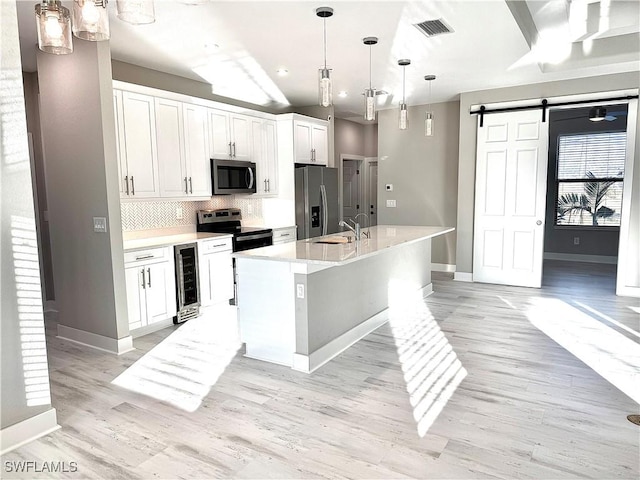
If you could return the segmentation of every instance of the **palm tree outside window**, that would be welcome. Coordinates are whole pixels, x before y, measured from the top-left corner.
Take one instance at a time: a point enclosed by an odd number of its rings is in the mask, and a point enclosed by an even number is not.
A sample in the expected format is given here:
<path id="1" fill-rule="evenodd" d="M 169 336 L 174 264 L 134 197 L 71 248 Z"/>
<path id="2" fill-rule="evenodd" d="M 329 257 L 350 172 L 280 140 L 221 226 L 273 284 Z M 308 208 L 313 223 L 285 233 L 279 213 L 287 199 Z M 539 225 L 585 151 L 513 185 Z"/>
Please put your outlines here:
<path id="1" fill-rule="evenodd" d="M 598 133 L 559 135 L 558 140 L 558 156 L 556 182 L 557 186 L 556 226 L 570 226 L 611 227 L 620 225 L 626 143 L 626 132 L 606 132 Z"/>

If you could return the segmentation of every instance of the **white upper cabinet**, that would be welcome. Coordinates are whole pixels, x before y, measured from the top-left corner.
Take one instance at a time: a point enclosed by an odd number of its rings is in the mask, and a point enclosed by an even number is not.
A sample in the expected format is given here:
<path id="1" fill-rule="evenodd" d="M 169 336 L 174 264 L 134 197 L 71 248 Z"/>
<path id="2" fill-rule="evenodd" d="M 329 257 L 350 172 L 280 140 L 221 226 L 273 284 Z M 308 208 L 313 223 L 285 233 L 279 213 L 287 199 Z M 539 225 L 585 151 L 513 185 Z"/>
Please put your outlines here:
<path id="1" fill-rule="evenodd" d="M 185 157 L 186 171 L 184 177 L 187 179 L 186 184 L 187 191 L 189 196 L 212 196 L 208 137 L 207 108 L 202 106 L 187 104 L 183 104 L 184 119 Z"/>
<path id="2" fill-rule="evenodd" d="M 116 112 L 116 117 L 122 119 L 120 143 L 121 159 L 121 173 L 124 186 L 123 197 L 128 198 L 159 197 L 159 182 L 156 135 L 154 97 L 130 92 L 119 92 L 122 96 L 122 112 Z"/>
<path id="3" fill-rule="evenodd" d="M 321 123 L 301 120 L 294 120 L 294 149 L 295 155 L 294 162 L 297 163 L 327 165 L 328 161 L 328 128 L 325 122 Z"/>
<path id="4" fill-rule="evenodd" d="M 187 193 L 187 179 L 184 155 L 184 130 L 182 104 L 176 101 L 155 98 L 156 120 L 156 131 L 158 150 L 158 158 L 160 177 L 160 194 L 164 197 L 184 197 Z"/>
<path id="5" fill-rule="evenodd" d="M 257 177 L 256 182 L 258 195 L 274 195 L 278 193 L 277 162 L 277 150 L 276 125 L 275 121 L 255 118 L 251 120 L 253 147 L 252 158 L 256 163 Z"/>
<path id="6" fill-rule="evenodd" d="M 251 124 L 252 117 L 213 109 L 208 110 L 210 149 L 211 158 L 240 160 L 245 161 L 251 160 L 252 145 Z"/>

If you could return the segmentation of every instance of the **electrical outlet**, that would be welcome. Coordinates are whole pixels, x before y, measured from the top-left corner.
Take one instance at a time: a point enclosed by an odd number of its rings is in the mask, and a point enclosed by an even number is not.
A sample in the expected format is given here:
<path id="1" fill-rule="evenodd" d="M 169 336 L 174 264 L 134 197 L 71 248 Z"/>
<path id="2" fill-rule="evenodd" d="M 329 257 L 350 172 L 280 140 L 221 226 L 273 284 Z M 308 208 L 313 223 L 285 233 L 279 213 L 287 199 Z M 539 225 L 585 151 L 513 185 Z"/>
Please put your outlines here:
<path id="1" fill-rule="evenodd" d="M 93 226 L 94 232 L 101 233 L 106 233 L 107 231 L 107 226 L 106 217 L 93 217 Z"/>
<path id="2" fill-rule="evenodd" d="M 574 237 L 573 240 L 573 244 L 575 245 L 579 245 L 580 243 L 580 237 Z"/>
<path id="3" fill-rule="evenodd" d="M 296 286 L 297 298 L 304 299 L 304 284 L 296 284 Z"/>
<path id="4" fill-rule="evenodd" d="M 387 199 L 386 202 L 386 206 L 390 208 L 395 208 L 396 206 L 396 200 L 394 199 Z"/>
<path id="5" fill-rule="evenodd" d="M 249 215 L 253 214 L 253 207 L 250 203 L 248 204 L 247 205 L 247 214 Z"/>
<path id="6" fill-rule="evenodd" d="M 178 219 L 180 220 L 184 218 L 183 209 L 182 207 L 177 207 L 176 210 L 176 219 Z"/>

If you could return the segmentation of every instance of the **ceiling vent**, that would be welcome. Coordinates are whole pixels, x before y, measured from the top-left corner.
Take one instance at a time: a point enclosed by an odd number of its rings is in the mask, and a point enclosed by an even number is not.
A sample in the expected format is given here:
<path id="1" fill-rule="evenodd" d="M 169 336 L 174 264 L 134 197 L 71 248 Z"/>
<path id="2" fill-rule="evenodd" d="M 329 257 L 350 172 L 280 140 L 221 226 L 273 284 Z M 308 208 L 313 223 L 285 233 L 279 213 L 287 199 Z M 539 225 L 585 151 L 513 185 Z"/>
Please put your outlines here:
<path id="1" fill-rule="evenodd" d="M 441 19 L 435 20 L 429 20 L 413 25 L 417 28 L 428 37 L 432 37 L 438 35 L 448 33 L 452 33 L 454 30 Z"/>

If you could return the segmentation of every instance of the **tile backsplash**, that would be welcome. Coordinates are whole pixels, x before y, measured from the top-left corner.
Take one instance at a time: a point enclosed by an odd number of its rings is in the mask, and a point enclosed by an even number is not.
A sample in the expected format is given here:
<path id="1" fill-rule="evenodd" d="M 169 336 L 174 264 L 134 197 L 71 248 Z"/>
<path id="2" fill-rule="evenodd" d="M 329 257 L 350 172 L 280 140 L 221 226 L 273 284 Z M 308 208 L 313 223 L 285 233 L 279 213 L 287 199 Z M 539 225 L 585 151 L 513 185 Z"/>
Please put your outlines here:
<path id="1" fill-rule="evenodd" d="M 233 195 L 229 196 L 216 196 L 207 201 L 192 202 L 184 201 L 153 201 L 121 202 L 122 231 L 130 231 L 193 226 L 195 231 L 197 211 L 203 209 L 214 209 L 234 207 L 242 209 L 243 223 L 250 224 L 260 224 L 262 220 L 262 199 L 243 197 Z M 177 212 L 181 207 L 183 219 L 177 219 Z"/>

